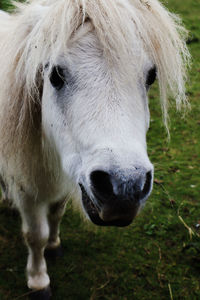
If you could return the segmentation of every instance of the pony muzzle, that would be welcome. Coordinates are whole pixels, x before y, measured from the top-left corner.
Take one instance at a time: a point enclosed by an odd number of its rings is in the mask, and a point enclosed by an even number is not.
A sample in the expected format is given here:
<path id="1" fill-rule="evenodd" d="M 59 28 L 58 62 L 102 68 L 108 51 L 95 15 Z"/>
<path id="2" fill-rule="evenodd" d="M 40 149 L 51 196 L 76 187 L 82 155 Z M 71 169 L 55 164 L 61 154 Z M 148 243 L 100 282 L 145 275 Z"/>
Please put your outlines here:
<path id="1" fill-rule="evenodd" d="M 82 200 L 84 208 L 91 221 L 95 224 L 101 226 L 121 226 L 119 227 L 127 226 L 131 223 L 150 194 L 152 187 L 152 171 L 147 172 L 143 169 L 140 169 L 131 176 L 127 176 L 121 172 L 110 172 L 110 173 L 100 170 L 93 171 L 90 176 L 90 187 L 92 196 L 89 197 L 83 185 L 81 185 L 82 195 Z"/>

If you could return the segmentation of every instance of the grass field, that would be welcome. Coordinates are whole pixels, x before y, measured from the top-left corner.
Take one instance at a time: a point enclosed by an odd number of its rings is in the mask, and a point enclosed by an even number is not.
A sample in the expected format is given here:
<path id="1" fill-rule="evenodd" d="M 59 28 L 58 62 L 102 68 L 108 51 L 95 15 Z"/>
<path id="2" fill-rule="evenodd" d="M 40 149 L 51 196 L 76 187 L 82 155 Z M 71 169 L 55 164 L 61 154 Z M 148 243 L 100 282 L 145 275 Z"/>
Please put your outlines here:
<path id="1" fill-rule="evenodd" d="M 191 104 L 191 108 L 184 120 L 172 105 L 170 110 L 171 124 L 171 139 L 168 143 L 165 130 L 162 124 L 162 119 L 156 87 L 150 93 L 151 126 L 148 136 L 148 143 L 149 155 L 155 166 L 155 179 L 153 192 L 145 208 L 132 225 L 125 229 L 113 228 L 100 229 L 93 231 L 83 226 L 80 217 L 68 207 L 61 226 L 61 234 L 65 255 L 52 264 L 48 263 L 48 267 L 56 300 L 94 300 L 98 299 L 107 300 L 129 300 L 184 299 L 191 300 L 200 299 L 200 229 L 195 225 L 200 224 L 200 177 L 199 173 L 200 157 L 200 4 L 199 0 L 164 0 L 165 5 L 182 16 L 186 26 L 190 31 L 189 47 L 193 57 L 193 65 L 187 91 Z M 4 205 L 0 205 L 0 300 L 26 299 L 25 268 L 27 253 L 20 232 L 20 220 L 18 215 L 10 210 Z M 7 9 L 6 0 L 0 3 L 1 8 Z"/>

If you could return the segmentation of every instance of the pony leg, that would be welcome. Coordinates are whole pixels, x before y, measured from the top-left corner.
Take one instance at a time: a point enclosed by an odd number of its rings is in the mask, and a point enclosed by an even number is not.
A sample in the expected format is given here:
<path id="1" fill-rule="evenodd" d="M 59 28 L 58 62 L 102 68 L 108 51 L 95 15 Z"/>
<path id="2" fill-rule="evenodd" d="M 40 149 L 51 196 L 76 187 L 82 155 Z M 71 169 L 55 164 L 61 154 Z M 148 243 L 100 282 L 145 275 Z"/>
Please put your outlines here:
<path id="1" fill-rule="evenodd" d="M 48 241 L 49 235 L 49 227 L 47 217 L 47 206 L 36 203 L 22 203 L 24 204 L 20 209 L 21 214 L 22 218 L 22 229 L 24 236 L 28 249 L 29 254 L 28 255 L 27 270 L 28 288 L 35 290 L 40 290 L 45 289 L 49 286 L 50 280 L 47 271 L 46 262 L 44 256 L 44 250 Z"/>
<path id="2" fill-rule="evenodd" d="M 48 251 L 55 250 L 60 248 L 60 236 L 59 238 L 60 228 L 59 230 L 61 219 L 65 211 L 66 203 L 66 199 L 64 199 L 50 206 L 48 217 L 48 219 L 50 231 L 48 242 L 46 249 Z"/>

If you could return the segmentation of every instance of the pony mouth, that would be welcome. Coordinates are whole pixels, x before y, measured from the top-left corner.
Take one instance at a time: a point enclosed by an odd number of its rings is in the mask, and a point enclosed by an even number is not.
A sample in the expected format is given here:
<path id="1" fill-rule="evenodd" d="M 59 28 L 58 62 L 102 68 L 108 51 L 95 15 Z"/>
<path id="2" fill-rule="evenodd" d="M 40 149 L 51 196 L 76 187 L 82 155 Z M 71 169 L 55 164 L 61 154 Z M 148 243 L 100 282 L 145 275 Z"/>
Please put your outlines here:
<path id="1" fill-rule="evenodd" d="M 100 217 L 101 213 L 101 209 L 96 207 L 96 206 L 92 200 L 90 198 L 84 188 L 82 184 L 79 184 L 80 187 L 82 192 L 82 200 L 83 206 L 92 223 L 93 223 L 98 226 L 110 226 L 123 227 L 127 226 L 131 224 L 134 217 L 135 216 L 132 217 L 119 219 L 115 219 L 110 221 L 105 221 Z"/>

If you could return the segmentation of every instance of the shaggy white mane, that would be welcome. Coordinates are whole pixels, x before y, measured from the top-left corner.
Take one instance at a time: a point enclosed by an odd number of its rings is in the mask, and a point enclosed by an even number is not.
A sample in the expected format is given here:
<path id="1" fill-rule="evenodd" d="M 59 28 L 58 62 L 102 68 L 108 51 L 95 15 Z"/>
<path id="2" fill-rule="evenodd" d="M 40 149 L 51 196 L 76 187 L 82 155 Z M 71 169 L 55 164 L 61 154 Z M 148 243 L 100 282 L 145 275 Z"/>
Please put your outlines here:
<path id="1" fill-rule="evenodd" d="M 114 63 L 125 70 L 127 77 L 131 76 L 128 70 L 132 54 L 130 38 L 136 27 L 138 36 L 142 41 L 148 54 L 157 67 L 158 78 L 165 123 L 167 124 L 167 117 L 168 97 L 172 96 L 175 100 L 178 108 L 183 104 L 187 103 L 185 92 L 186 71 L 190 60 L 190 56 L 186 46 L 185 40 L 187 33 L 177 16 L 168 12 L 157 0 L 31 0 L 23 4 L 15 3 L 16 9 L 10 16 L 0 17 L 0 77 L 4 79 L 0 86 L 0 103 L 3 110 L 4 107 L 5 127 L 4 133 L 10 130 L 10 136 L 14 135 L 16 128 L 21 128 L 21 135 L 25 134 L 23 131 L 30 127 L 30 119 L 34 117 L 35 106 L 34 105 L 40 98 L 44 66 L 47 62 L 53 64 L 57 56 L 67 50 L 69 42 L 86 18 L 91 20 L 99 40 L 103 48 L 105 57 L 110 65 Z M 11 118 L 16 121 L 9 122 Z"/>

